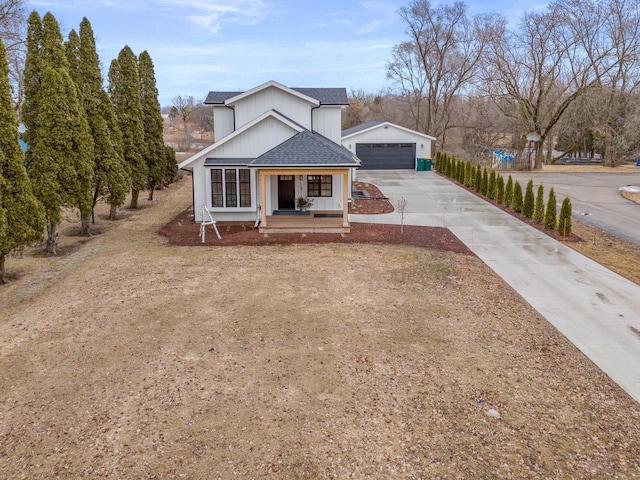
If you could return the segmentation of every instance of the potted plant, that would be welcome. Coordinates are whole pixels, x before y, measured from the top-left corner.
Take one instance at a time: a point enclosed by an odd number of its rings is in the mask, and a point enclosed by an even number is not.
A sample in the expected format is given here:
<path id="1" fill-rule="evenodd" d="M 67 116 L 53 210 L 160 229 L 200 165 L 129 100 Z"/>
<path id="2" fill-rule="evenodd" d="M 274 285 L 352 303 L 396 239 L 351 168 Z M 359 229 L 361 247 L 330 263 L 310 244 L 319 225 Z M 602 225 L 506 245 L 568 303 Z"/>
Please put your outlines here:
<path id="1" fill-rule="evenodd" d="M 313 200 L 308 198 L 304 197 L 301 196 L 296 199 L 296 205 L 299 210 L 303 211 L 307 211 L 313 204 Z"/>

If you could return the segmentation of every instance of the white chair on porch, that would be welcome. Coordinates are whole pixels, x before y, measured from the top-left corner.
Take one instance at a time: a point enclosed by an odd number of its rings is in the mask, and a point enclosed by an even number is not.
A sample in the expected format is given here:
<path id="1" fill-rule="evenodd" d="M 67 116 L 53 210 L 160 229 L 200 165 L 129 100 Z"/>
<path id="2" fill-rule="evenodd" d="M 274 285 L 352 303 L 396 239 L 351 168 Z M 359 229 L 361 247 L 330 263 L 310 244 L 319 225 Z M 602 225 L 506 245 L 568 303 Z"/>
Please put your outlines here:
<path id="1" fill-rule="evenodd" d="M 205 241 L 205 231 L 207 226 L 211 225 L 214 230 L 216 234 L 218 239 L 221 239 L 221 237 L 216 224 L 216 221 L 213 219 L 212 212 L 207 206 L 203 205 L 202 208 L 202 220 L 200 226 L 200 235 L 203 244 Z"/>

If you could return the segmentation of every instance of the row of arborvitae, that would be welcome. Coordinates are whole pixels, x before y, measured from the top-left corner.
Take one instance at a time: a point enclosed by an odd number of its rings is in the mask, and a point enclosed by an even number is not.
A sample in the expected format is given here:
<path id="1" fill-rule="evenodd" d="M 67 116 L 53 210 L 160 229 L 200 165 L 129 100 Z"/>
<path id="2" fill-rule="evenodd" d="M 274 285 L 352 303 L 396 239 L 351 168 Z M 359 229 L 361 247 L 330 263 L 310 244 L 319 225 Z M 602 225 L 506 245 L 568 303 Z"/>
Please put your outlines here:
<path id="1" fill-rule="evenodd" d="M 25 127 L 24 139 L 28 145 L 25 157 L 19 143 L 17 121 L 4 45 L 0 39 L 0 284 L 4 282 L 5 260 L 8 255 L 40 240 L 46 226 L 47 236 L 46 251 L 56 254 L 62 207 L 74 207 L 80 212 L 83 234 L 88 235 L 93 211 L 98 200 L 103 199 L 110 207 L 110 219 L 114 219 L 117 208 L 123 205 L 127 192 L 131 190 L 131 208 L 137 208 L 138 191 L 149 188 L 151 200 L 153 191 L 158 186 L 173 181 L 177 172 L 175 152 L 163 143 L 161 114 L 153 64 L 147 51 L 136 57 L 127 45 L 110 65 L 108 93 L 103 87 L 103 80 L 91 25 L 85 17 L 80 25 L 79 35 L 72 29 L 68 42 L 64 42 L 57 22 L 50 12 L 42 18 L 35 11 L 29 16 L 24 77 L 24 100 L 20 114 Z"/>
<path id="2" fill-rule="evenodd" d="M 438 172 L 457 181 L 467 187 L 495 202 L 504 205 L 544 226 L 548 230 L 555 230 L 561 235 L 566 236 L 570 235 L 572 227 L 571 218 L 572 210 L 571 203 L 568 197 L 563 200 L 559 216 L 556 209 L 556 198 L 553 188 L 550 189 L 545 209 L 544 188 L 542 184 L 538 187 L 536 196 L 534 193 L 533 183 L 530 179 L 523 196 L 522 186 L 509 175 L 506 182 L 501 174 L 497 172 L 465 160 L 457 160 L 452 156 L 439 152 L 436 155 L 435 168 Z"/>

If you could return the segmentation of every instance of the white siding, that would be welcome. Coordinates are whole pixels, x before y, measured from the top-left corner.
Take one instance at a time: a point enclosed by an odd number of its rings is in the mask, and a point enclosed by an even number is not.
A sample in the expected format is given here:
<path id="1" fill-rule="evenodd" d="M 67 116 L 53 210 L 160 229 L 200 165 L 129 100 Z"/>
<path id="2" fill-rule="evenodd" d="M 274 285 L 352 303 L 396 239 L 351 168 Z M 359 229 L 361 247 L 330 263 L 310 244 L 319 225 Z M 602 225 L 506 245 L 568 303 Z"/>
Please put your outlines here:
<path id="1" fill-rule="evenodd" d="M 339 144 L 341 141 L 341 106 L 323 106 L 313 110 L 313 130 L 322 135 Z"/>
<path id="2" fill-rule="evenodd" d="M 206 193 L 205 177 L 204 158 L 202 158 L 193 163 L 193 187 L 194 209 L 195 221 L 201 221 L 201 210 L 203 205 L 210 205 L 210 202 L 207 202 Z M 206 171 L 208 175 L 208 170 L 206 170 Z"/>
<path id="3" fill-rule="evenodd" d="M 213 158 L 255 158 L 283 142 L 294 135 L 298 132 L 273 117 L 267 117 L 262 121 L 246 131 L 224 143 L 209 153 L 208 157 Z"/>
<path id="4" fill-rule="evenodd" d="M 214 141 L 218 141 L 234 131 L 234 125 L 233 110 L 223 106 L 214 106 L 214 134 L 215 136 Z"/>
<path id="5" fill-rule="evenodd" d="M 414 133 L 390 126 L 386 127 L 382 126 L 377 128 L 356 134 L 342 141 L 342 145 L 355 154 L 357 143 L 416 143 L 416 154 L 417 158 L 432 158 L 431 145 L 433 141 L 429 138 L 418 133 Z"/>
<path id="6" fill-rule="evenodd" d="M 236 129 L 240 128 L 264 113 L 274 109 L 308 129 L 311 129 L 311 117 L 310 110 L 312 106 L 309 102 L 294 96 L 275 87 L 270 87 L 242 99 L 234 106 L 235 110 Z"/>
<path id="7" fill-rule="evenodd" d="M 311 210 L 342 210 L 343 206 L 342 204 L 343 186 L 343 175 L 332 175 L 332 197 L 312 197 L 314 202 Z M 305 191 L 306 189 L 306 176 L 305 178 Z"/>

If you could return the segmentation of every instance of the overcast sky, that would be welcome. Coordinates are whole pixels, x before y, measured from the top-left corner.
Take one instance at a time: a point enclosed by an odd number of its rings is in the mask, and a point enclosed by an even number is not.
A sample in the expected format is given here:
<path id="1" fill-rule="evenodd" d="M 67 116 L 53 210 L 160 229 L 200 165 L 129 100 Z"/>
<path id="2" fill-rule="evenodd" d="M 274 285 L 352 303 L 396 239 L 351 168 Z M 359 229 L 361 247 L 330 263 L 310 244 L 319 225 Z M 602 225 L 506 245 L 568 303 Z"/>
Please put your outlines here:
<path id="1" fill-rule="evenodd" d="M 272 79 L 290 87 L 344 87 L 373 93 L 393 85 L 386 77 L 386 64 L 390 60 L 392 47 L 405 39 L 405 28 L 396 11 L 410 2 L 399 0 L 71 0 L 32 0 L 27 3 L 28 12 L 35 8 L 42 16 L 49 10 L 60 23 L 65 39 L 70 29 L 79 29 L 80 22 L 85 15 L 92 24 L 105 77 L 111 61 L 126 44 L 137 54 L 147 49 L 154 62 L 160 102 L 164 106 L 168 106 L 175 95 L 191 95 L 197 100 L 203 99 L 210 90 L 246 90 Z M 468 3 L 471 13 L 496 10 L 501 5 L 509 5 L 500 10 L 508 18 L 518 18 L 522 8 L 530 9 L 535 4 L 517 0 L 509 2 L 482 0 Z"/>

